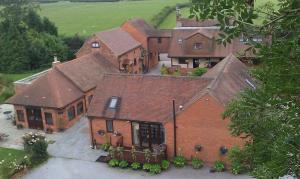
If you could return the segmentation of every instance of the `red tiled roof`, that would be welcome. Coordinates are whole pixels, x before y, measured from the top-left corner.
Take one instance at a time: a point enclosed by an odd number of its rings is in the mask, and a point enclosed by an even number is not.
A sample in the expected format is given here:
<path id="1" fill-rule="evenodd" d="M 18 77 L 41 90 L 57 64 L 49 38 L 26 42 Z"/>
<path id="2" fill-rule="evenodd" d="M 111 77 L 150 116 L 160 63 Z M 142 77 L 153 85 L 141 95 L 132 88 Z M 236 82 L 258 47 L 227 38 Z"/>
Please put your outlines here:
<path id="1" fill-rule="evenodd" d="M 169 57 L 217 57 L 224 58 L 230 54 L 233 53 L 239 54 L 238 53 L 244 52 L 245 49 L 249 48 L 249 46 L 244 44 L 245 43 L 240 42 L 238 38 L 234 39 L 231 43 L 226 45 L 226 47 L 221 44 L 217 44 L 216 40 L 219 36 L 220 31 L 218 30 L 220 29 L 197 29 L 191 28 L 193 29 L 174 29 L 173 32 L 168 54 Z M 192 53 L 190 54 L 186 52 L 186 48 L 184 44 L 189 40 L 188 37 L 190 37 L 198 33 L 202 34 L 205 36 L 212 38 L 214 44 L 215 44 L 213 49 L 211 53 L 207 54 L 200 54 Z M 180 44 L 178 43 L 178 39 L 181 39 L 180 38 L 184 41 Z M 250 57 L 252 57 L 252 55 L 250 54 L 246 54 Z"/>
<path id="2" fill-rule="evenodd" d="M 7 100 L 7 103 L 12 104 L 28 106 L 50 107 L 53 108 L 62 108 L 80 98 L 84 96 L 83 92 L 82 92 L 69 80 L 62 75 L 57 69 L 53 68 L 45 75 L 36 80 L 32 84 L 22 91 L 16 94 L 12 97 Z"/>
<path id="3" fill-rule="evenodd" d="M 116 28 L 107 31 L 97 32 L 95 35 L 105 44 L 110 48 L 113 53 L 117 56 L 123 55 L 123 54 L 140 46 L 142 45 L 137 41 L 128 33 L 121 28 Z"/>
<path id="4" fill-rule="evenodd" d="M 167 119 L 169 119 L 172 114 L 172 100 L 176 99 L 176 106 L 183 105 L 187 102 L 200 91 L 206 87 L 210 81 L 209 79 L 190 77 L 153 76 L 147 75 L 134 75 L 112 74 L 106 74 L 101 82 L 98 86 L 95 92 L 95 94 L 88 112 L 88 116 L 92 116 L 130 120 L 136 120 L 158 122 L 162 122 Z M 107 109 L 107 104 L 112 96 L 120 97 L 120 107 L 116 110 Z"/>
<path id="5" fill-rule="evenodd" d="M 202 20 L 196 21 L 198 20 L 192 19 L 180 18 L 180 19 L 176 21 L 179 22 L 182 28 L 183 27 L 209 27 L 218 25 L 219 22 L 216 20 L 211 19 L 207 20 Z"/>
<path id="6" fill-rule="evenodd" d="M 99 52 L 95 52 L 97 53 L 91 53 L 87 55 L 81 57 L 58 65 L 57 66 L 56 68 L 68 78 L 79 88 L 84 92 L 86 92 L 96 87 L 97 84 L 101 79 L 104 73 L 117 73 L 118 71 L 112 63 L 101 55 Z"/>

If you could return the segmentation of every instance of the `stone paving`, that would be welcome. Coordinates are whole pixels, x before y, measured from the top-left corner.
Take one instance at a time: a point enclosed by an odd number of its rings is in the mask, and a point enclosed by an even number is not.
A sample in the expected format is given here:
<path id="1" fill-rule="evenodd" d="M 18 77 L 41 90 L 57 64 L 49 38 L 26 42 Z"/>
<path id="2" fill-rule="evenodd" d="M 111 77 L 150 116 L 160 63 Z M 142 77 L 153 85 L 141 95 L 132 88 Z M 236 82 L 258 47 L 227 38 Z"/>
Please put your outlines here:
<path id="1" fill-rule="evenodd" d="M 163 64 L 167 67 L 171 67 L 171 59 L 167 57 L 167 54 L 160 54 L 160 60 L 159 62 L 155 67 L 151 69 L 149 73 L 146 74 L 153 75 L 161 75 L 161 74 L 160 70 Z"/>

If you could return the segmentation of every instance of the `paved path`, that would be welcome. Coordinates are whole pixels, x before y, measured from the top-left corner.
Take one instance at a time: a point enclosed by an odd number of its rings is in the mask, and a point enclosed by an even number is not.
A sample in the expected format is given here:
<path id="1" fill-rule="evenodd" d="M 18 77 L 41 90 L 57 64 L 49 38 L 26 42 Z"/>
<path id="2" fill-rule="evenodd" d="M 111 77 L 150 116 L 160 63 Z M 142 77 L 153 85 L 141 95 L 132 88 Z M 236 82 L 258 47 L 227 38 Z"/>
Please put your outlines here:
<path id="1" fill-rule="evenodd" d="M 94 150 L 90 148 L 90 139 L 89 132 L 88 119 L 84 117 L 79 121 L 76 124 L 59 135 L 56 139 L 54 144 L 50 144 L 48 148 L 48 151 L 51 156 L 67 158 L 74 159 L 89 161 L 96 161 L 100 155 L 105 155 L 106 153 L 100 150 Z"/>
<path id="2" fill-rule="evenodd" d="M 160 54 L 160 60 L 158 64 L 153 68 L 151 69 L 149 73 L 146 74 L 155 75 L 161 75 L 161 74 L 160 70 L 163 64 L 167 67 L 171 67 L 171 59 L 167 57 L 167 54 Z"/>
<path id="3" fill-rule="evenodd" d="M 251 177 L 239 175 L 235 176 L 229 173 L 209 173 L 208 167 L 200 170 L 193 169 L 190 167 L 186 167 L 182 169 L 178 169 L 172 168 L 169 170 L 158 175 L 152 176 L 145 172 L 141 171 L 134 171 L 127 169 L 109 168 L 106 164 L 93 162 L 76 160 L 57 158 L 51 158 L 47 163 L 42 166 L 31 171 L 23 179 L 65 179 L 93 179 L 97 178 L 102 179 L 137 179 L 144 178 L 167 179 L 181 179 L 185 178 L 192 179 L 251 179 Z"/>

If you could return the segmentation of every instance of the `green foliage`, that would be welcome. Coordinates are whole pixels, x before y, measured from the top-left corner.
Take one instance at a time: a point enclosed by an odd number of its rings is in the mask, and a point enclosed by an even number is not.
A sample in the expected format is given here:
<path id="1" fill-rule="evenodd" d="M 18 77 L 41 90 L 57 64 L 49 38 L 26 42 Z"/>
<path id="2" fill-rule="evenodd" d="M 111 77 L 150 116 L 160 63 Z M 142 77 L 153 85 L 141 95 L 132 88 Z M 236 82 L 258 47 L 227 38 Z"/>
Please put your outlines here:
<path id="1" fill-rule="evenodd" d="M 225 165 L 223 161 L 215 161 L 214 165 L 214 169 L 218 172 L 221 172 L 225 170 Z"/>
<path id="2" fill-rule="evenodd" d="M 135 146 L 132 146 L 131 151 L 131 156 L 133 161 L 136 161 L 136 150 Z"/>
<path id="3" fill-rule="evenodd" d="M 131 165 L 131 168 L 134 170 L 139 170 L 141 168 L 141 164 L 137 162 L 133 162 Z"/>
<path id="4" fill-rule="evenodd" d="M 181 168 L 185 166 L 187 162 L 184 156 L 177 156 L 173 158 L 173 163 L 176 168 Z"/>
<path id="5" fill-rule="evenodd" d="M 161 163 L 161 167 L 163 170 L 167 170 L 170 166 L 170 162 L 167 160 L 162 160 Z"/>
<path id="6" fill-rule="evenodd" d="M 127 161 L 123 160 L 122 159 L 119 163 L 119 167 L 122 168 L 127 168 L 129 164 L 128 163 Z"/>
<path id="7" fill-rule="evenodd" d="M 300 5 L 299 0 L 286 0 L 278 1 L 277 9 L 271 8 L 270 4 L 265 8 L 256 9 L 247 5 L 244 1 L 236 0 L 225 1 L 193 0 L 192 16 L 200 19 L 213 18 L 219 20 L 222 33 L 219 40 L 223 45 L 231 42 L 232 38 L 238 37 L 242 34 L 252 48 L 252 52 L 256 52 L 261 62 L 261 66 L 252 72 L 252 76 L 255 77 L 259 84 L 255 90 L 249 89 L 242 92 L 238 98 L 227 106 L 224 116 L 224 118 L 231 118 L 230 131 L 235 136 L 242 136 L 247 137 L 249 142 L 245 148 L 237 153 L 236 162 L 233 167 L 235 173 L 242 171 L 246 161 L 246 169 L 250 168 L 252 176 L 259 178 L 276 178 L 286 175 L 290 175 L 300 178 L 300 171 L 299 167 L 300 159 L 300 139 L 299 135 L 300 127 L 299 113 L 300 109 L 300 73 L 300 63 L 299 59 L 300 51 L 299 41 L 300 31 Z M 273 36 L 269 41 L 273 44 L 254 42 L 251 37 L 258 35 L 264 37 Z M 258 20 L 258 16 L 264 16 L 265 20 L 260 24 L 255 24 L 254 21 Z"/>
<path id="8" fill-rule="evenodd" d="M 148 171 L 150 170 L 151 166 L 151 164 L 149 163 L 144 163 L 143 166 L 143 170 Z"/>
<path id="9" fill-rule="evenodd" d="M 119 160 L 115 159 L 111 159 L 108 163 L 109 166 L 112 167 L 118 167 L 119 165 Z"/>
<path id="10" fill-rule="evenodd" d="M 201 76 L 205 73 L 207 72 L 207 68 L 199 68 L 201 67 L 197 68 L 194 70 L 193 69 L 192 75 L 195 76 Z"/>
<path id="11" fill-rule="evenodd" d="M 171 75 L 176 76 L 181 76 L 181 72 L 178 70 L 177 70 Z"/>
<path id="12" fill-rule="evenodd" d="M 36 165 L 43 162 L 47 160 L 49 156 L 47 151 L 48 145 L 44 134 L 36 133 L 28 133 L 23 136 L 23 143 L 25 152 L 30 155 L 29 156 L 30 162 L 34 165 Z"/>
<path id="13" fill-rule="evenodd" d="M 109 151 L 111 145 L 109 144 L 111 143 L 105 143 L 101 145 L 101 149 L 105 151 Z"/>
<path id="14" fill-rule="evenodd" d="M 163 64 L 160 70 L 162 76 L 163 75 L 167 75 L 168 73 L 168 68 Z"/>
<path id="15" fill-rule="evenodd" d="M 124 157 L 124 147 L 119 147 L 121 146 L 117 147 L 118 157 L 121 159 L 125 158 Z"/>
<path id="16" fill-rule="evenodd" d="M 144 154 L 145 160 L 149 163 L 151 159 L 151 155 L 152 155 L 150 150 L 149 149 L 145 149 L 143 150 Z"/>
<path id="17" fill-rule="evenodd" d="M 149 171 L 151 175 L 152 174 L 153 175 L 161 173 L 161 166 L 158 164 L 152 164 L 150 167 Z"/>
<path id="18" fill-rule="evenodd" d="M 203 161 L 200 159 L 196 158 L 192 158 L 192 167 L 195 169 L 199 169 L 203 167 Z"/>
<path id="19" fill-rule="evenodd" d="M 109 150 L 109 154 L 112 159 L 116 158 L 115 157 L 115 154 L 116 150 L 113 146 L 110 146 Z"/>
<path id="20" fill-rule="evenodd" d="M 240 174 L 245 173 L 249 171 L 250 171 L 251 168 L 250 161 L 251 163 L 250 156 L 251 153 L 250 153 L 246 151 L 249 147 L 245 146 L 244 149 L 245 150 L 242 150 L 238 147 L 237 146 L 233 146 L 229 151 L 228 158 L 231 163 L 231 172 L 234 174 Z"/>

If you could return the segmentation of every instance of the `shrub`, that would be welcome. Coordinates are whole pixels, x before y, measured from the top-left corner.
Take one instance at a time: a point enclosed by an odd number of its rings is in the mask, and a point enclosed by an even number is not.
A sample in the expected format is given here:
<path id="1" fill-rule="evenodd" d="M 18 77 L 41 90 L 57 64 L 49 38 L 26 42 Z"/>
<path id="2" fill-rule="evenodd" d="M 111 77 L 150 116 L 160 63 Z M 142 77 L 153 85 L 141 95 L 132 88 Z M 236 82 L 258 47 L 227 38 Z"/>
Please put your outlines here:
<path id="1" fill-rule="evenodd" d="M 144 155 L 147 162 L 149 163 L 151 159 L 151 151 L 148 149 L 144 149 Z"/>
<path id="2" fill-rule="evenodd" d="M 151 166 L 151 164 L 150 163 L 147 163 L 143 164 L 143 170 L 148 171 L 150 170 Z"/>
<path id="3" fill-rule="evenodd" d="M 224 171 L 225 169 L 225 165 L 223 161 L 215 161 L 214 166 L 215 171 L 220 172 Z"/>
<path id="4" fill-rule="evenodd" d="M 192 165 L 194 169 L 199 169 L 203 167 L 203 161 L 200 159 L 196 158 L 192 158 Z"/>
<path id="5" fill-rule="evenodd" d="M 119 161 L 117 159 L 113 159 L 109 161 L 108 164 L 110 167 L 115 167 L 119 166 Z"/>
<path id="6" fill-rule="evenodd" d="M 132 146 L 131 151 L 131 156 L 133 161 L 136 161 L 136 150 L 135 146 Z"/>
<path id="7" fill-rule="evenodd" d="M 111 143 L 105 143 L 101 145 L 101 149 L 107 152 L 108 150 L 109 152 L 110 144 Z"/>
<path id="8" fill-rule="evenodd" d="M 137 162 L 133 162 L 131 165 L 131 167 L 133 170 L 137 170 L 141 168 L 141 164 Z"/>
<path id="9" fill-rule="evenodd" d="M 158 164 L 152 164 L 150 167 L 149 172 L 154 175 L 154 174 L 158 174 L 161 173 L 161 166 Z"/>
<path id="10" fill-rule="evenodd" d="M 175 167 L 180 168 L 184 167 L 186 164 L 186 159 L 182 156 L 177 156 L 173 158 L 173 163 Z"/>
<path id="11" fill-rule="evenodd" d="M 48 144 L 46 140 L 45 135 L 41 133 L 28 133 L 23 136 L 23 138 L 24 150 L 29 154 L 29 158 L 32 164 L 35 165 L 40 163 L 48 159 L 48 154 L 47 150 Z"/>
<path id="12" fill-rule="evenodd" d="M 192 76 L 201 76 L 205 73 L 207 72 L 207 68 L 199 68 L 201 67 L 197 68 L 192 72 Z"/>
<path id="13" fill-rule="evenodd" d="M 171 75 L 176 76 L 181 76 L 181 72 L 178 70 L 177 70 Z"/>
<path id="14" fill-rule="evenodd" d="M 119 167 L 122 168 L 127 168 L 129 164 L 128 163 L 127 161 L 123 160 L 119 162 Z"/>
<path id="15" fill-rule="evenodd" d="M 109 154 L 112 159 L 115 158 L 115 153 L 116 149 L 112 146 L 110 146 L 109 149 Z"/>
<path id="16" fill-rule="evenodd" d="M 234 174 L 240 174 L 245 173 L 249 171 L 250 171 L 250 167 L 247 156 L 244 151 L 239 148 L 240 147 L 234 146 L 229 151 L 228 157 L 230 162 L 231 162 L 231 172 Z"/>
<path id="17" fill-rule="evenodd" d="M 119 158 L 122 159 L 124 158 L 124 147 L 117 147 L 117 150 Z"/>
<path id="18" fill-rule="evenodd" d="M 168 68 L 163 64 L 160 70 L 162 76 L 163 75 L 167 75 L 168 73 Z"/>
<path id="19" fill-rule="evenodd" d="M 162 159 L 161 164 L 163 170 L 167 170 L 170 166 L 170 162 L 167 160 L 163 160 Z"/>
<path id="20" fill-rule="evenodd" d="M 17 129 L 23 129 L 23 125 L 22 124 L 18 124 L 17 127 Z"/>

